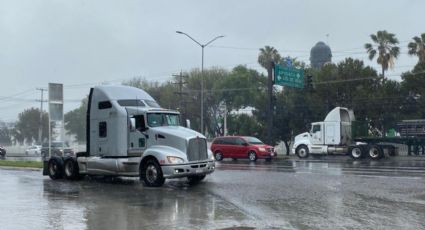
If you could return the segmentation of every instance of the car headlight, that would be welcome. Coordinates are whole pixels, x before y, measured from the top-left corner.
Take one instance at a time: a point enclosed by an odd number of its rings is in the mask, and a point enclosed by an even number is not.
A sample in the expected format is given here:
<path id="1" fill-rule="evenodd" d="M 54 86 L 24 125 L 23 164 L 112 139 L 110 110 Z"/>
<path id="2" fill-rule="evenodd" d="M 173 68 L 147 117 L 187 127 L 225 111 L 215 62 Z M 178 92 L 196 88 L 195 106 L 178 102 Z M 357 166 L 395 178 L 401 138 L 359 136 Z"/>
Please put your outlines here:
<path id="1" fill-rule="evenodd" d="M 184 160 L 182 158 L 171 156 L 167 156 L 167 159 L 169 163 L 174 164 L 184 163 Z"/>
<path id="2" fill-rule="evenodd" d="M 259 151 L 264 152 L 266 151 L 266 149 L 262 147 L 261 148 L 260 146 Z"/>

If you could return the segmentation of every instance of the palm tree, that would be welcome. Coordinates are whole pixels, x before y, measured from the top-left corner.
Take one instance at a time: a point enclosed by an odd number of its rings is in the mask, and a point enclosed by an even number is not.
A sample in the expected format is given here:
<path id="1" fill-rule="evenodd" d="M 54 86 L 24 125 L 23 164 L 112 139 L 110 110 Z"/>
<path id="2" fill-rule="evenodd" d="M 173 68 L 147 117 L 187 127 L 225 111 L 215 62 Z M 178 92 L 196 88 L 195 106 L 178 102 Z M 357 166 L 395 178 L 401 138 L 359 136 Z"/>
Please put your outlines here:
<path id="1" fill-rule="evenodd" d="M 416 36 L 414 37 L 413 38 L 414 41 L 409 43 L 408 46 L 409 51 L 407 52 L 411 55 L 415 55 L 419 57 L 419 62 L 421 63 L 425 63 L 425 33 L 423 33 L 422 32 L 421 37 Z"/>
<path id="2" fill-rule="evenodd" d="M 265 48 L 260 48 L 260 52 L 258 57 L 258 61 L 260 65 L 266 69 L 268 73 L 268 82 L 267 86 L 268 91 L 267 110 L 266 110 L 268 115 L 267 118 L 267 142 L 268 144 L 272 144 L 272 130 L 273 126 L 272 107 L 272 92 L 273 88 L 272 75 L 272 71 L 274 64 L 274 63 L 278 63 L 281 59 L 281 57 L 277 50 L 275 48 L 268 46 L 263 47 Z"/>
<path id="3" fill-rule="evenodd" d="M 370 36 L 374 44 L 366 43 L 364 47 L 369 55 L 369 60 L 373 60 L 377 53 L 378 54 L 377 61 L 382 67 L 382 75 L 384 76 L 385 71 L 394 66 L 394 60 L 399 56 L 400 50 L 398 46 L 395 46 L 399 43 L 395 35 L 396 34 L 389 33 L 385 30 L 381 31 L 378 31 L 376 35 L 372 33 Z"/>

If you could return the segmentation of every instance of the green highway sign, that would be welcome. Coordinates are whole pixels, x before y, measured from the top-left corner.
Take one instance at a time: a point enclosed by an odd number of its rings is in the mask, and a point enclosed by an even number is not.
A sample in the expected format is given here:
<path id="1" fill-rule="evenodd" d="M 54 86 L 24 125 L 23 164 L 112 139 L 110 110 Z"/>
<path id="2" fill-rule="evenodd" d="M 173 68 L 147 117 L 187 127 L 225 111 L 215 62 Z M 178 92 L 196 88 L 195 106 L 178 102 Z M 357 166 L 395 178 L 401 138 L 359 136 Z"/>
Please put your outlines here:
<path id="1" fill-rule="evenodd" d="M 298 69 L 290 67 L 284 67 L 279 65 L 275 65 L 275 70 L 274 74 L 275 78 L 275 84 L 298 88 L 304 88 L 304 70 L 302 69 Z"/>

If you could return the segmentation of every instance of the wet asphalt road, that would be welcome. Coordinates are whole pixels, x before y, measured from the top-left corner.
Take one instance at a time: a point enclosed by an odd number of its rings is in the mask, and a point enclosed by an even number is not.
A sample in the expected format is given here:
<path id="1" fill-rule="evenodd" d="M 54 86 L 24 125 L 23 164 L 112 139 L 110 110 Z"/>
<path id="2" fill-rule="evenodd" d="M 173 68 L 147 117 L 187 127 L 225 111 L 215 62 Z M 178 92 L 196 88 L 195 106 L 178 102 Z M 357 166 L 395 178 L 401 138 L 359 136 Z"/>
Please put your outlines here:
<path id="1" fill-rule="evenodd" d="M 184 179 L 167 181 L 162 188 L 146 188 L 137 179 L 129 178 L 112 179 L 96 178 L 73 182 L 62 180 L 54 181 L 42 176 L 40 171 L 0 169 L 0 229 L 7 229 L 220 229 L 244 227 L 240 229 L 425 229 L 425 158 L 399 158 L 385 159 L 378 162 L 362 161 L 356 162 L 344 157 L 331 157 L 322 159 L 311 159 L 299 161 L 295 159 L 275 161 L 270 163 L 262 161 L 254 163 L 244 160 L 219 162 L 215 173 L 207 177 L 205 181 L 195 186 L 189 185 Z"/>

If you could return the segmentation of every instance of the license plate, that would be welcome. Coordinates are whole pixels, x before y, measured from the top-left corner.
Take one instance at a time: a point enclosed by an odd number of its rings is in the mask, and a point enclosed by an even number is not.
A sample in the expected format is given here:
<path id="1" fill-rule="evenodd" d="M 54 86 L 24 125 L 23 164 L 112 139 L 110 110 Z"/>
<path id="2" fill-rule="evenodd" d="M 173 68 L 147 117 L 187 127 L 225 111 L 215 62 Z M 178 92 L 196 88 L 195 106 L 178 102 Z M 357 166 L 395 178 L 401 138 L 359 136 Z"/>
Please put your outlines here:
<path id="1" fill-rule="evenodd" d="M 203 169 L 196 169 L 196 171 L 194 172 L 198 173 L 202 173 L 203 171 Z"/>

